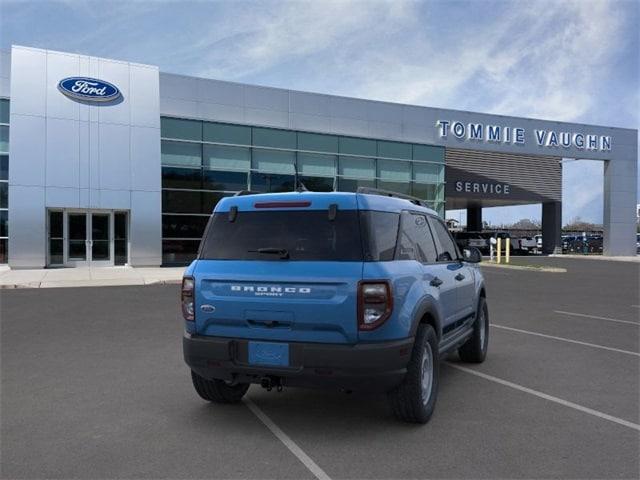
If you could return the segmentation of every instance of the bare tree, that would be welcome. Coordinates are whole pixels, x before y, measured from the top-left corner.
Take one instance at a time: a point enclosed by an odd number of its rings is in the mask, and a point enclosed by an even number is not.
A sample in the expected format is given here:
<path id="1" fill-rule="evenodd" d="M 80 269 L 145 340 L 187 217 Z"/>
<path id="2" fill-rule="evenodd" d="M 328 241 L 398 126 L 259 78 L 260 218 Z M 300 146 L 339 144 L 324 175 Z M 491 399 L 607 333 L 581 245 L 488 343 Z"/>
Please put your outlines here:
<path id="1" fill-rule="evenodd" d="M 531 219 L 521 219 L 513 224 L 508 228 L 514 229 L 529 230 L 536 230 L 541 228 L 541 224 L 540 221 Z"/>
<path id="2" fill-rule="evenodd" d="M 586 221 L 582 220 L 579 216 L 576 216 L 566 224 L 563 228 L 563 230 L 568 231 L 595 231 L 602 230 L 602 225 L 596 224 Z"/>

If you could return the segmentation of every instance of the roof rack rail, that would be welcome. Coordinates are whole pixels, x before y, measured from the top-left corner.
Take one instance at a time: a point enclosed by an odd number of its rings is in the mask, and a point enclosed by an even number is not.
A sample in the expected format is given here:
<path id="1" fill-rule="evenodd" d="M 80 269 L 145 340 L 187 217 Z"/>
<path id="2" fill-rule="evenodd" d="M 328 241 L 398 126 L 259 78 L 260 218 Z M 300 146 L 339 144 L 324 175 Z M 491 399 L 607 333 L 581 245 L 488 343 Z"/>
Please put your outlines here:
<path id="1" fill-rule="evenodd" d="M 257 192 L 248 190 L 243 190 L 238 192 L 237 192 L 232 196 L 240 196 L 251 195 L 260 193 L 261 192 Z"/>
<path id="2" fill-rule="evenodd" d="M 417 197 L 390 191 L 368 187 L 357 187 L 357 193 L 366 194 L 385 196 L 407 200 L 414 204 L 428 208 L 432 208 L 427 204 L 427 202 Z"/>

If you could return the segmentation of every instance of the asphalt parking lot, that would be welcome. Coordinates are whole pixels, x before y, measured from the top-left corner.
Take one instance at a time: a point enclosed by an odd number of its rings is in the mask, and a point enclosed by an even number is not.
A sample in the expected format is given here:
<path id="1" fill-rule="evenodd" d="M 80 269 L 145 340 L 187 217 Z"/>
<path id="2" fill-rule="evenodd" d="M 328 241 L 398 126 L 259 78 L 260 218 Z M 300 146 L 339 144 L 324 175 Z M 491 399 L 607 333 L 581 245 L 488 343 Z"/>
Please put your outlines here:
<path id="1" fill-rule="evenodd" d="M 383 396 L 289 389 L 281 393 L 265 391 L 255 385 L 248 391 L 249 405 L 213 406 L 197 398 L 182 358 L 177 285 L 65 289 L 24 289 L 0 291 L 1 337 L 1 478 L 590 478 L 638 478 L 640 474 L 640 313 L 639 284 L 640 264 L 603 261 L 541 258 L 531 260 L 568 268 L 567 274 L 484 268 L 492 327 L 487 361 L 481 365 L 464 365 L 453 356 L 442 367 L 441 388 L 435 415 L 425 427 L 396 422 Z"/>

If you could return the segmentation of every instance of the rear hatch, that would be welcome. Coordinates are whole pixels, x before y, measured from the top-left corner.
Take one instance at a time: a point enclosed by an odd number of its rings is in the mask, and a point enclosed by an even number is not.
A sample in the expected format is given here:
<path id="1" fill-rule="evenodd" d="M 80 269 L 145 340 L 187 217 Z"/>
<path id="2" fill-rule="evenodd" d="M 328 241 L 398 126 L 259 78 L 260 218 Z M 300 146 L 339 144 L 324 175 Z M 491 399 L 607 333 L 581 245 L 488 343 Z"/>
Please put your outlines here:
<path id="1" fill-rule="evenodd" d="M 196 283 L 196 332 L 201 335 L 267 340 L 333 343 L 353 343 L 357 341 L 357 285 L 362 276 L 362 247 L 355 197 L 341 197 L 331 194 L 282 194 L 284 200 L 274 201 L 272 196 L 233 197 L 225 200 L 216 209 L 205 234 L 199 258 L 194 271 Z M 259 201 L 266 197 L 271 201 Z"/>

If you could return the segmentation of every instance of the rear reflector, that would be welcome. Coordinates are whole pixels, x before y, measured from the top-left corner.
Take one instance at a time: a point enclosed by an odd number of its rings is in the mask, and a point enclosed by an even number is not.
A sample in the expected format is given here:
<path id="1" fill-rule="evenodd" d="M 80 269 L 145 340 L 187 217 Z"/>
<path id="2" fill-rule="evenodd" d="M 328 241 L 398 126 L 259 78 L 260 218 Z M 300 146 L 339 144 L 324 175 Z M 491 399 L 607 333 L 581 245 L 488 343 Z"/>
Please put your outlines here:
<path id="1" fill-rule="evenodd" d="M 309 201 L 302 201 L 288 202 L 282 201 L 284 202 L 259 202 L 254 204 L 254 208 L 298 208 L 309 207 L 312 203 Z"/>

